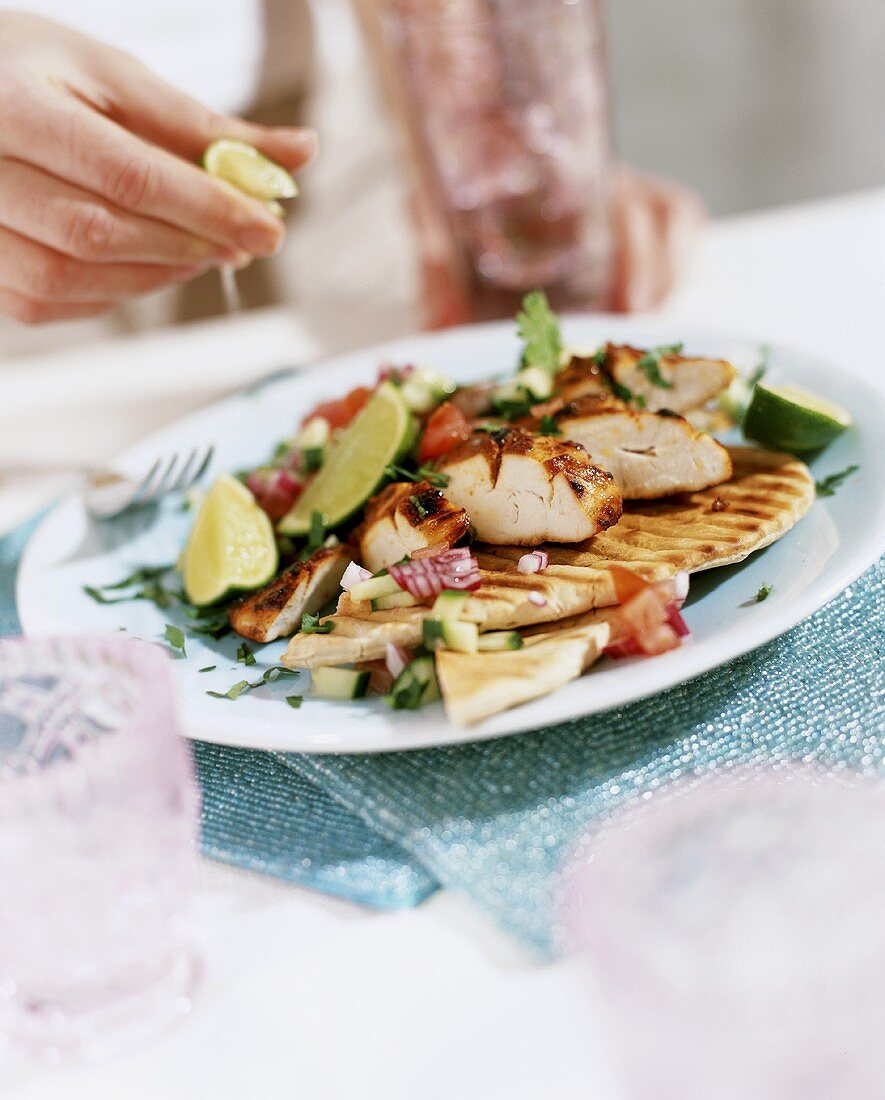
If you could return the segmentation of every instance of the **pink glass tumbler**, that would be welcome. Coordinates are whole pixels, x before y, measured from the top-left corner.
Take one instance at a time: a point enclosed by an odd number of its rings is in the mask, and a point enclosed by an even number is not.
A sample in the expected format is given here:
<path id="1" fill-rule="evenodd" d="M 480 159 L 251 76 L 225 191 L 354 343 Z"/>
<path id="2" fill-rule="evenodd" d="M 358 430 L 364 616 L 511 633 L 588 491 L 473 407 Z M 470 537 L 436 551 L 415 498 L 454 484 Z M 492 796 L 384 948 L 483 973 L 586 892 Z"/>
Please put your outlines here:
<path id="1" fill-rule="evenodd" d="M 198 825 L 198 798 L 189 753 L 176 724 L 169 658 L 144 642 L 114 638 L 62 638 L 0 641 L 0 1032 L 11 1050 L 54 1061 L 97 1056 L 168 1025 L 188 1010 L 194 975 L 193 959 L 186 945 L 184 918 Z"/>
<path id="2" fill-rule="evenodd" d="M 608 196 L 610 133 L 601 0 L 392 0 L 387 9 L 386 24 L 394 72 L 394 92 L 404 118 L 417 179 L 419 222 L 425 250 L 446 251 L 451 274 L 469 300 L 472 316 L 506 315 L 526 291 L 542 286 L 557 307 L 590 308 L 602 306 L 608 286 L 611 248 Z"/>

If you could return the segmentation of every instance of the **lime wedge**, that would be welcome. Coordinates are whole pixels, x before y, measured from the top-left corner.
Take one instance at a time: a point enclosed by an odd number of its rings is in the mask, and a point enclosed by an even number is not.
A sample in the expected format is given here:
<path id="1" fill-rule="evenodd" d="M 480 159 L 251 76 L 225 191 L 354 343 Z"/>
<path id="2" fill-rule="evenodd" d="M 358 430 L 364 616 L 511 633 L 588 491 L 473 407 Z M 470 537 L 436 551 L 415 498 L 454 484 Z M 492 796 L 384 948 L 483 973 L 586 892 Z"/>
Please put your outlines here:
<path id="1" fill-rule="evenodd" d="M 295 536 L 309 533 L 313 512 L 322 514 L 326 528 L 335 527 L 353 514 L 375 491 L 385 475 L 385 468 L 400 455 L 413 437 L 413 421 L 397 388 L 386 381 L 376 391 L 364 407 L 335 443 L 330 447 L 328 457 L 317 475 L 279 524 L 281 533 Z"/>
<path id="2" fill-rule="evenodd" d="M 846 409 L 817 395 L 792 385 L 772 386 L 758 384 L 755 388 L 743 422 L 744 435 L 748 438 L 792 452 L 807 452 L 823 447 L 852 423 L 852 418 Z"/>
<path id="3" fill-rule="evenodd" d="M 258 506 L 249 490 L 238 480 L 228 475 L 221 475 L 208 493 L 198 513 L 183 555 L 182 569 L 185 593 L 191 602 L 200 606 L 213 603 L 232 591 L 257 588 L 272 578 L 278 567 L 278 553 L 272 525 L 265 512 Z"/>
<path id="4" fill-rule="evenodd" d="M 276 213 L 280 208 L 276 200 L 295 197 L 298 193 L 297 185 L 288 171 L 262 154 L 252 146 L 243 142 L 227 139 L 222 139 L 210 144 L 203 156 L 203 166 L 210 175 L 226 181 L 249 195 L 266 202 L 276 204 L 272 208 Z"/>

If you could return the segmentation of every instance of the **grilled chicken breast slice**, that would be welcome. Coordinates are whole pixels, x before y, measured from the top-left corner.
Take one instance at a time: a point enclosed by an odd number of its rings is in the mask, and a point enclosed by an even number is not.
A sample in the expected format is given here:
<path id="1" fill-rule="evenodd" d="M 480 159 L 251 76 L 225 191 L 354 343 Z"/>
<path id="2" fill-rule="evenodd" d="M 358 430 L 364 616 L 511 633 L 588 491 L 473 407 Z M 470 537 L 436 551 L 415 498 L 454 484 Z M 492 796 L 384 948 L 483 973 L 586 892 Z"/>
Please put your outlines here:
<path id="1" fill-rule="evenodd" d="M 267 585 L 246 597 L 229 610 L 229 620 L 236 634 L 256 642 L 264 643 L 293 634 L 299 629 L 304 612 L 314 614 L 334 598 L 339 590 L 342 576 L 351 559 L 351 553 L 343 546 L 319 549 L 306 560 L 298 563 L 281 574 Z"/>
<path id="2" fill-rule="evenodd" d="M 639 363 L 647 353 L 644 349 L 606 344 L 604 356 L 574 357 L 555 378 L 555 393 L 567 402 L 587 394 L 613 392 L 616 398 L 622 386 L 634 398 L 642 398 L 648 411 L 669 410 L 680 413 L 699 408 L 723 392 L 733 380 L 735 372 L 731 364 L 723 360 L 682 356 L 677 354 L 664 354 L 657 357 L 659 375 L 667 385 L 656 385 Z"/>
<path id="3" fill-rule="evenodd" d="M 726 481 L 732 475 L 732 463 L 727 450 L 709 435 L 695 430 L 687 420 L 677 414 L 605 407 L 600 409 L 593 395 L 571 403 L 555 416 L 556 423 L 566 439 L 581 445 L 592 455 L 594 460 L 613 474 L 624 499 L 653 499 L 681 492 L 696 491 Z"/>
<path id="4" fill-rule="evenodd" d="M 445 494 L 452 503 L 467 510 L 478 538 L 487 543 L 510 545 L 536 545 L 545 541 L 568 543 L 582 541 L 615 524 L 621 516 L 622 496 L 611 474 L 593 463 L 582 447 L 515 428 L 507 428 L 493 433 L 477 432 L 443 456 L 436 465 L 449 479 Z"/>
<path id="5" fill-rule="evenodd" d="M 470 520 L 465 510 L 450 503 L 439 489 L 433 488 L 427 481 L 390 484 L 367 503 L 364 520 L 356 532 L 362 564 L 374 573 L 400 560 L 414 551 L 428 546 L 451 547 L 468 532 Z"/>

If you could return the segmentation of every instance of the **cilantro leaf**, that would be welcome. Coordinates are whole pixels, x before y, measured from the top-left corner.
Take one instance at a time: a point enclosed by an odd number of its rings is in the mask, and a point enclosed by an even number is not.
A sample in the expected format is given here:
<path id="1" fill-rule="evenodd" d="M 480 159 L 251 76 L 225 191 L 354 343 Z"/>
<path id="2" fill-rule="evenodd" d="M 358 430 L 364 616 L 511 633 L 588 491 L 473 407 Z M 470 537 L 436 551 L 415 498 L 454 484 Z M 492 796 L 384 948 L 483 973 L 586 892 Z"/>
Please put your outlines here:
<path id="1" fill-rule="evenodd" d="M 217 668 L 217 665 L 207 666 L 203 667 L 198 670 L 199 673 L 205 673 L 213 671 Z"/>
<path id="2" fill-rule="evenodd" d="M 186 641 L 184 632 L 178 627 L 173 624 L 166 624 L 164 633 L 165 639 L 171 648 L 180 652 L 182 656 L 186 656 Z"/>
<path id="3" fill-rule="evenodd" d="M 491 402 L 496 412 L 505 419 L 510 420 L 529 415 L 531 408 L 536 402 L 534 397 L 524 387 L 519 387 L 521 395 L 516 397 L 495 395 L 491 396 Z"/>
<path id="4" fill-rule="evenodd" d="M 411 494 L 408 499 L 415 509 L 420 519 L 425 518 L 428 514 L 429 510 L 423 503 L 419 494 Z"/>
<path id="5" fill-rule="evenodd" d="M 286 701 L 289 706 L 295 709 L 299 709 L 303 702 L 303 695 L 291 695 L 286 697 Z"/>
<path id="6" fill-rule="evenodd" d="M 656 348 L 648 351 L 638 360 L 637 367 L 642 370 L 651 384 L 659 388 L 672 389 L 673 383 L 665 379 L 660 372 L 660 356 L 668 349 Z"/>
<path id="7" fill-rule="evenodd" d="M 385 469 L 385 476 L 395 479 L 417 482 L 424 480 L 428 481 L 433 487 L 442 489 L 448 486 L 450 479 L 448 475 L 438 472 L 427 466 L 419 466 L 415 471 L 391 462 Z"/>
<path id="8" fill-rule="evenodd" d="M 553 416 L 546 414 L 540 418 L 539 425 L 539 433 L 548 436 L 557 437 L 562 435 L 562 431 L 558 426 Z"/>
<path id="9" fill-rule="evenodd" d="M 322 547 L 326 536 L 328 518 L 321 511 L 312 511 L 307 541 L 299 556 L 302 561 L 310 557 L 314 552 Z"/>
<path id="10" fill-rule="evenodd" d="M 333 630 L 335 624 L 331 621 L 321 624 L 319 614 L 303 613 L 300 631 L 306 634 L 328 634 Z"/>
<path id="11" fill-rule="evenodd" d="M 557 317 L 550 309 L 546 296 L 543 291 L 537 290 L 527 294 L 523 299 L 521 311 L 516 316 L 518 337 L 524 342 L 523 362 L 531 366 L 537 366 L 554 373 L 559 369 L 562 344 Z"/>
<path id="12" fill-rule="evenodd" d="M 834 496 L 837 490 L 841 485 L 843 481 L 859 469 L 858 464 L 852 464 L 843 470 L 829 475 L 822 480 L 814 482 L 817 497 L 827 497 Z"/>
<path id="13" fill-rule="evenodd" d="M 237 662 L 250 666 L 256 664 L 256 659 L 253 652 L 245 642 L 239 645 L 237 652 Z"/>
<path id="14" fill-rule="evenodd" d="M 251 686 L 247 680 L 241 680 L 235 684 L 226 692 L 206 691 L 208 695 L 214 698 L 226 699 L 234 701 L 243 693 L 249 691 Z"/>
<path id="15" fill-rule="evenodd" d="M 772 586 L 764 583 L 758 590 L 755 597 L 755 602 L 758 603 L 763 602 L 770 594 L 772 590 Z"/>

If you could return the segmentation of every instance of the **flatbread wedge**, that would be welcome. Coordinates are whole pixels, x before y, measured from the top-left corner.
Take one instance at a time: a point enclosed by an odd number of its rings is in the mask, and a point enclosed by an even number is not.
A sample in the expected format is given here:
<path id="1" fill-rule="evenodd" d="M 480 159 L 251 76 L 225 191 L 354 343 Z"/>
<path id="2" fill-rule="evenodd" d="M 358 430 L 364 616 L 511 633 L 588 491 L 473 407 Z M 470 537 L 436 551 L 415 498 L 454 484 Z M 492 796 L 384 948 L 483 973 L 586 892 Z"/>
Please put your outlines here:
<path id="1" fill-rule="evenodd" d="M 667 500 L 631 503 L 616 526 L 578 546 L 547 546 L 551 565 L 542 573 L 528 576 L 517 571 L 517 563 L 525 548 L 475 545 L 483 583 L 467 604 L 463 617 L 480 625 L 481 630 L 510 629 L 559 620 L 616 603 L 608 565 L 619 563 L 649 580 L 664 579 L 681 571 L 694 572 L 737 562 L 780 538 L 803 516 L 814 500 L 814 481 L 806 465 L 790 456 L 748 448 L 730 448 L 735 473 L 727 483 Z M 335 615 L 326 618 L 335 625 L 329 634 L 296 634 L 291 640 L 283 660 L 292 669 L 382 659 L 388 642 L 408 648 L 420 644 L 425 608 L 405 608 L 373 612 L 367 603 L 355 603 L 345 594 Z M 541 607 L 528 600 L 529 591 L 538 592 L 547 602 Z"/>
<path id="2" fill-rule="evenodd" d="M 579 676 L 597 660 L 610 639 L 610 627 L 604 621 L 561 630 L 538 638 L 536 643 L 515 651 L 471 654 L 442 650 L 436 654 L 436 670 L 447 716 L 454 723 L 462 726 L 474 724 L 499 712 L 550 693 Z"/>

